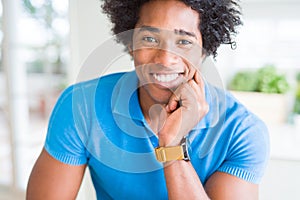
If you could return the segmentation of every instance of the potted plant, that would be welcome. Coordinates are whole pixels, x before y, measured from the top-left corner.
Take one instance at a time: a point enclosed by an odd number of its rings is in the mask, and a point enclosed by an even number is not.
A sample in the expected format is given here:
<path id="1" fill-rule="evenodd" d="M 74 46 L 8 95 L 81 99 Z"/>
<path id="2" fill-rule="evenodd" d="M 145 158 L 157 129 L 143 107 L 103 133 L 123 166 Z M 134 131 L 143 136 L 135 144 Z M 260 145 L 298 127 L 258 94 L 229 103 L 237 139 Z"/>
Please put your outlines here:
<path id="1" fill-rule="evenodd" d="M 295 96 L 294 111 L 293 109 L 294 115 L 294 121 L 297 126 L 300 126 L 300 71 L 297 76 L 297 81 L 296 92 Z"/>
<path id="2" fill-rule="evenodd" d="M 281 123 L 286 122 L 288 114 L 288 99 L 286 94 L 290 87 L 286 79 L 285 75 L 278 73 L 274 65 L 267 65 L 255 71 L 241 71 L 235 74 L 229 85 L 229 89 L 232 90 L 233 95 L 250 110 L 257 115 L 268 124 Z"/>

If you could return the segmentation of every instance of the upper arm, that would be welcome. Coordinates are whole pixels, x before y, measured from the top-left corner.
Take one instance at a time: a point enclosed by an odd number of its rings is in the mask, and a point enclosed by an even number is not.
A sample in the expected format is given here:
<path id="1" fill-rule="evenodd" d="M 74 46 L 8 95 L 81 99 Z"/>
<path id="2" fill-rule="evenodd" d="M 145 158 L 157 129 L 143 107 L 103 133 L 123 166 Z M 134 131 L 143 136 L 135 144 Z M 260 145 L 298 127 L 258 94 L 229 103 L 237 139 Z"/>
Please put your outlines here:
<path id="1" fill-rule="evenodd" d="M 26 195 L 26 199 L 30 200 L 41 199 L 47 200 L 48 199 L 75 199 L 81 184 L 82 179 L 85 171 L 86 165 L 77 165 L 79 166 L 65 164 L 55 159 L 51 156 L 44 149 L 36 162 L 29 179 Z"/>
<path id="2" fill-rule="evenodd" d="M 248 200 L 258 199 L 258 185 L 264 173 L 269 155 L 269 147 L 268 132 L 265 125 L 259 120 L 252 116 L 251 116 L 244 119 L 243 124 L 240 124 L 231 138 L 231 142 L 227 152 L 226 158 L 220 167 L 208 179 L 205 185 L 205 189 L 208 195 L 212 199 L 233 200 L 238 199 Z"/>
<path id="3" fill-rule="evenodd" d="M 208 180 L 205 185 L 205 189 L 207 193 L 207 194 L 211 199 L 216 200 L 220 199 L 223 200 L 241 200 L 239 199 L 248 200 L 253 200 L 258 199 L 258 185 L 253 183 L 248 182 L 244 180 L 229 174 L 222 172 L 215 172 Z"/>
<path id="4" fill-rule="evenodd" d="M 249 114 L 236 126 L 236 128 L 232 130 L 232 132 L 225 136 L 230 137 L 225 157 L 221 165 L 217 168 L 217 172 L 218 171 L 233 175 L 248 182 L 259 184 L 265 172 L 266 168 L 269 158 L 269 139 L 268 132 L 267 128 L 263 122 L 253 115 Z"/>

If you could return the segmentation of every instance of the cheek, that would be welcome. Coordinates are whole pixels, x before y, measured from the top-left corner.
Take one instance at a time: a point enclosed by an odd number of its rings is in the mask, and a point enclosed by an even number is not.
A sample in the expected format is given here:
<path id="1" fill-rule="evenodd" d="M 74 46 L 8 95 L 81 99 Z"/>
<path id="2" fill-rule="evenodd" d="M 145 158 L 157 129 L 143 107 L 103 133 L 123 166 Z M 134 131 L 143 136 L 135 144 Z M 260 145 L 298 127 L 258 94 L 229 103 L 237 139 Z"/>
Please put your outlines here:
<path id="1" fill-rule="evenodd" d="M 149 78 L 148 67 L 147 65 L 143 65 L 142 63 L 137 63 L 135 66 L 135 70 L 138 78 L 141 84 L 143 84 L 147 82 L 148 82 Z"/>
<path id="2" fill-rule="evenodd" d="M 185 72 L 186 70 L 185 76 L 188 80 L 192 79 L 197 69 L 197 67 L 192 63 L 188 60 L 184 59 L 182 60 L 184 67 L 185 65 Z"/>
<path id="3" fill-rule="evenodd" d="M 199 70 L 202 62 L 201 55 L 200 53 L 194 53 L 190 54 L 186 54 L 184 60 L 183 58 L 186 67 L 187 69 L 187 78 L 190 79 L 192 78 L 197 70 Z"/>
<path id="4" fill-rule="evenodd" d="M 196 46 L 195 48 L 194 46 L 194 48 L 187 52 L 185 52 L 184 57 L 185 61 L 196 67 L 200 67 L 201 63 L 203 59 L 203 55 L 202 48 Z"/>
<path id="5" fill-rule="evenodd" d="M 141 50 L 137 50 L 133 52 L 133 57 L 135 66 L 138 67 L 138 66 L 146 64 L 151 63 L 151 53 L 148 51 L 150 50 L 142 49 Z"/>
<path id="6" fill-rule="evenodd" d="M 187 65 L 188 71 L 187 78 L 188 80 L 192 79 L 196 71 L 196 68 L 192 65 L 189 63 Z"/>
<path id="7" fill-rule="evenodd" d="M 138 53 L 134 53 L 134 64 L 136 73 L 140 81 L 142 81 L 144 79 L 143 74 L 143 66 L 145 63 L 143 59 L 143 56 Z"/>
<path id="8" fill-rule="evenodd" d="M 143 81 L 144 79 L 142 76 L 142 75 L 141 71 L 137 70 L 136 69 L 136 73 L 138 78 L 140 82 L 141 83 L 145 82 Z"/>

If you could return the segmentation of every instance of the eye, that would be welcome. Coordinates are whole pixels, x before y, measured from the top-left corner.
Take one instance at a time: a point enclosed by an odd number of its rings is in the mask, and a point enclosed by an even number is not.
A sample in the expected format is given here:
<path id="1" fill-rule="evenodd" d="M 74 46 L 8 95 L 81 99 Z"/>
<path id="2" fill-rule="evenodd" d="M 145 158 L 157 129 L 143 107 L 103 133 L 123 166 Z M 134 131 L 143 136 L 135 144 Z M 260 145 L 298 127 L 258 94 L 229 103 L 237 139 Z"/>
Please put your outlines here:
<path id="1" fill-rule="evenodd" d="M 158 40 L 153 37 L 149 36 L 145 36 L 147 37 L 143 37 L 143 40 L 150 43 L 158 43 Z"/>
<path id="2" fill-rule="evenodd" d="M 179 40 L 178 43 L 180 45 L 192 45 L 193 43 L 192 42 L 188 40 L 182 39 L 183 40 Z"/>

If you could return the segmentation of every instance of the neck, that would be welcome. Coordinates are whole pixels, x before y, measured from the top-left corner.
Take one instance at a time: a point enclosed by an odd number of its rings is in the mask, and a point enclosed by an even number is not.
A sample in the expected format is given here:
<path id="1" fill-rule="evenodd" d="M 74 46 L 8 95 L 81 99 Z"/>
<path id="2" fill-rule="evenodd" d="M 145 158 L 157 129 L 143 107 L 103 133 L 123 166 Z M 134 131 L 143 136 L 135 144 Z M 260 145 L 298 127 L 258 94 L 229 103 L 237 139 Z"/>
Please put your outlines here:
<path id="1" fill-rule="evenodd" d="M 140 87 L 138 92 L 139 98 L 139 102 L 141 106 L 142 112 L 148 124 L 150 124 L 150 118 L 149 111 L 151 107 L 151 106 L 155 104 L 154 102 L 149 96 L 143 87 Z"/>
<path id="2" fill-rule="evenodd" d="M 151 97 L 143 87 L 140 87 L 139 90 L 139 100 L 143 114 L 149 126 L 155 134 L 159 134 L 158 133 L 161 128 L 162 123 L 160 122 L 164 119 L 161 119 L 162 109 L 163 103 L 158 102 L 154 101 Z"/>

